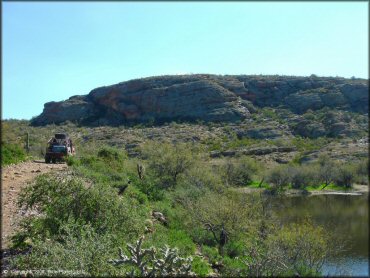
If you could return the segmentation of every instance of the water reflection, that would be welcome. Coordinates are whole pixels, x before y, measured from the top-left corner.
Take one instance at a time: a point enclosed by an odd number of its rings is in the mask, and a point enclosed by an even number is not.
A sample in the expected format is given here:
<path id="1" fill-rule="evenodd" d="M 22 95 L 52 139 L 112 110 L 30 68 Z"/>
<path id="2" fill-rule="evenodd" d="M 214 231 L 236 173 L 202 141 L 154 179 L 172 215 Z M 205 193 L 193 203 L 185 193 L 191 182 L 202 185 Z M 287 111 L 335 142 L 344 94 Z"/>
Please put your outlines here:
<path id="1" fill-rule="evenodd" d="M 369 243 L 368 194 L 358 196 L 346 195 L 323 195 L 301 196 L 289 196 L 269 197 L 269 210 L 276 215 L 282 224 L 287 223 L 296 222 L 308 215 L 316 223 L 322 225 L 331 232 L 334 240 L 340 242 L 347 242 L 345 250 L 332 259 L 323 269 L 325 274 L 336 275 L 343 275 L 368 276 L 369 250 L 368 245 Z"/>

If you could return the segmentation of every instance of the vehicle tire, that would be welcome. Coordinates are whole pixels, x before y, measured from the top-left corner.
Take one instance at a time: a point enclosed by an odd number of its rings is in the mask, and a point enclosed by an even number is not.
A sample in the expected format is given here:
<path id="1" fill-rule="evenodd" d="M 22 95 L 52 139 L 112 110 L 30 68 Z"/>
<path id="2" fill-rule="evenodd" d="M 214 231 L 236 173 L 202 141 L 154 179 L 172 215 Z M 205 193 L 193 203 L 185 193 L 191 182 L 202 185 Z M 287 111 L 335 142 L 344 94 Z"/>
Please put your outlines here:
<path id="1" fill-rule="evenodd" d="M 45 157 L 45 163 L 50 163 L 50 158 L 49 157 Z"/>
<path id="2" fill-rule="evenodd" d="M 52 158 L 52 163 L 55 164 L 56 163 L 56 159 L 54 158 Z"/>

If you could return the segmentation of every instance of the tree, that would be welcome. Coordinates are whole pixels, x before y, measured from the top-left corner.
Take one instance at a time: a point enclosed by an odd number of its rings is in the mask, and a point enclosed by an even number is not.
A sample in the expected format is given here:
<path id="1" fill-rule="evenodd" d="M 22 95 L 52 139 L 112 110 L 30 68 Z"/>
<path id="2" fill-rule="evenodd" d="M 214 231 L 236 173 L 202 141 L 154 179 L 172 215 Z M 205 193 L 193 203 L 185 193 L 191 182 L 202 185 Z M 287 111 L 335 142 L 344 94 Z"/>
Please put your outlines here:
<path id="1" fill-rule="evenodd" d="M 152 144 L 148 144 L 144 147 L 143 156 L 147 161 L 148 167 L 147 167 L 155 177 L 159 179 L 159 181 L 164 188 L 172 187 L 177 183 L 179 178 L 191 167 L 193 159 L 191 150 L 186 144 L 182 143 L 173 144 L 167 143 L 154 143 Z"/>
<path id="2" fill-rule="evenodd" d="M 322 155 L 319 157 L 318 164 L 319 165 L 318 172 L 318 176 L 321 183 L 324 183 L 323 189 L 333 182 L 335 177 L 335 170 L 337 166 L 337 164 L 327 155 Z"/>
<path id="3" fill-rule="evenodd" d="M 317 275 L 320 271 L 326 259 L 328 259 L 330 250 L 329 243 L 329 232 L 322 227 L 314 225 L 310 219 L 306 219 L 300 223 L 291 224 L 282 228 L 273 236 L 269 240 L 268 245 L 269 247 L 267 256 L 279 261 L 279 265 L 286 266 L 283 273 L 275 273 L 275 275 L 283 274 L 287 275 Z"/>
<path id="4" fill-rule="evenodd" d="M 251 205 L 251 196 L 241 195 L 234 192 L 222 193 L 208 192 L 202 197 L 195 201 L 196 202 L 189 200 L 187 207 L 191 214 L 195 226 L 201 225 L 205 230 L 211 233 L 212 237 L 219 249 L 219 253 L 222 255 L 224 246 L 227 242 L 247 233 L 252 230 L 256 230 L 257 223 L 255 221 L 256 207 Z"/>
<path id="5" fill-rule="evenodd" d="M 306 165 L 302 165 L 302 166 L 291 167 L 289 170 L 291 177 L 291 182 L 292 188 L 299 189 L 301 189 L 315 182 L 316 178 L 315 179 L 315 174 L 313 170 L 310 166 Z"/>
<path id="6" fill-rule="evenodd" d="M 257 164 L 252 160 L 246 157 L 245 157 L 237 161 L 227 160 L 225 164 L 223 165 L 222 169 L 222 175 L 224 180 L 227 185 L 240 186 L 244 186 L 250 184 L 252 181 L 253 175 L 255 175 L 258 170 Z"/>
<path id="7" fill-rule="evenodd" d="M 284 166 L 280 166 L 273 169 L 272 169 L 268 175 L 268 181 L 272 183 L 278 190 L 287 185 L 290 183 L 290 175 L 288 167 Z"/>
<path id="8" fill-rule="evenodd" d="M 353 187 L 352 186 L 355 175 L 355 170 L 352 165 L 342 165 L 338 167 L 335 172 L 336 172 L 335 176 L 334 181 L 338 186 L 343 186 L 347 188 Z"/>

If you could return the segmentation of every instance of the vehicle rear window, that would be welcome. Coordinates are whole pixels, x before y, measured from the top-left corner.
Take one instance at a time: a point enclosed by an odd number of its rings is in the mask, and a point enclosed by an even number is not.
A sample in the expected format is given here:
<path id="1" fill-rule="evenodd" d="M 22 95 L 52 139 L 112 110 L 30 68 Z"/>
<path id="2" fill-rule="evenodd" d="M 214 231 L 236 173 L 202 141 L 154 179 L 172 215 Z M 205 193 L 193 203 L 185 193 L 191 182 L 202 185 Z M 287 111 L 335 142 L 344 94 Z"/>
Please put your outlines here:
<path id="1" fill-rule="evenodd" d="M 52 149 L 53 152 L 65 152 L 66 151 L 66 147 L 64 146 L 53 146 Z"/>

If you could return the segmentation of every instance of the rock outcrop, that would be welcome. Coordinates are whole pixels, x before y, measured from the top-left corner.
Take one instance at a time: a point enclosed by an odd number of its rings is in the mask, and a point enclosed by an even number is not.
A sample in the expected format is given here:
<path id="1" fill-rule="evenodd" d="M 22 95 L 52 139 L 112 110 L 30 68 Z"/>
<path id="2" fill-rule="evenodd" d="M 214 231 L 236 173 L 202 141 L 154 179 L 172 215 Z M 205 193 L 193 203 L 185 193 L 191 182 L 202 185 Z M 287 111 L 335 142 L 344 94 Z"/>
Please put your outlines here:
<path id="1" fill-rule="evenodd" d="M 297 114 L 302 114 L 309 110 L 316 110 L 325 107 L 339 109 L 344 111 L 363 112 L 368 112 L 368 81 L 363 79 L 350 79 L 326 77 L 251 76 L 241 75 L 229 76 L 203 75 L 163 76 L 138 79 L 98 88 L 91 91 L 87 96 L 74 96 L 65 101 L 45 103 L 43 113 L 30 121 L 34 125 L 57 124 L 70 121 L 85 125 L 118 125 L 128 123 L 159 123 L 179 120 L 188 121 L 237 121 L 249 118 L 251 113 L 255 113 L 260 107 L 284 107 Z"/>

